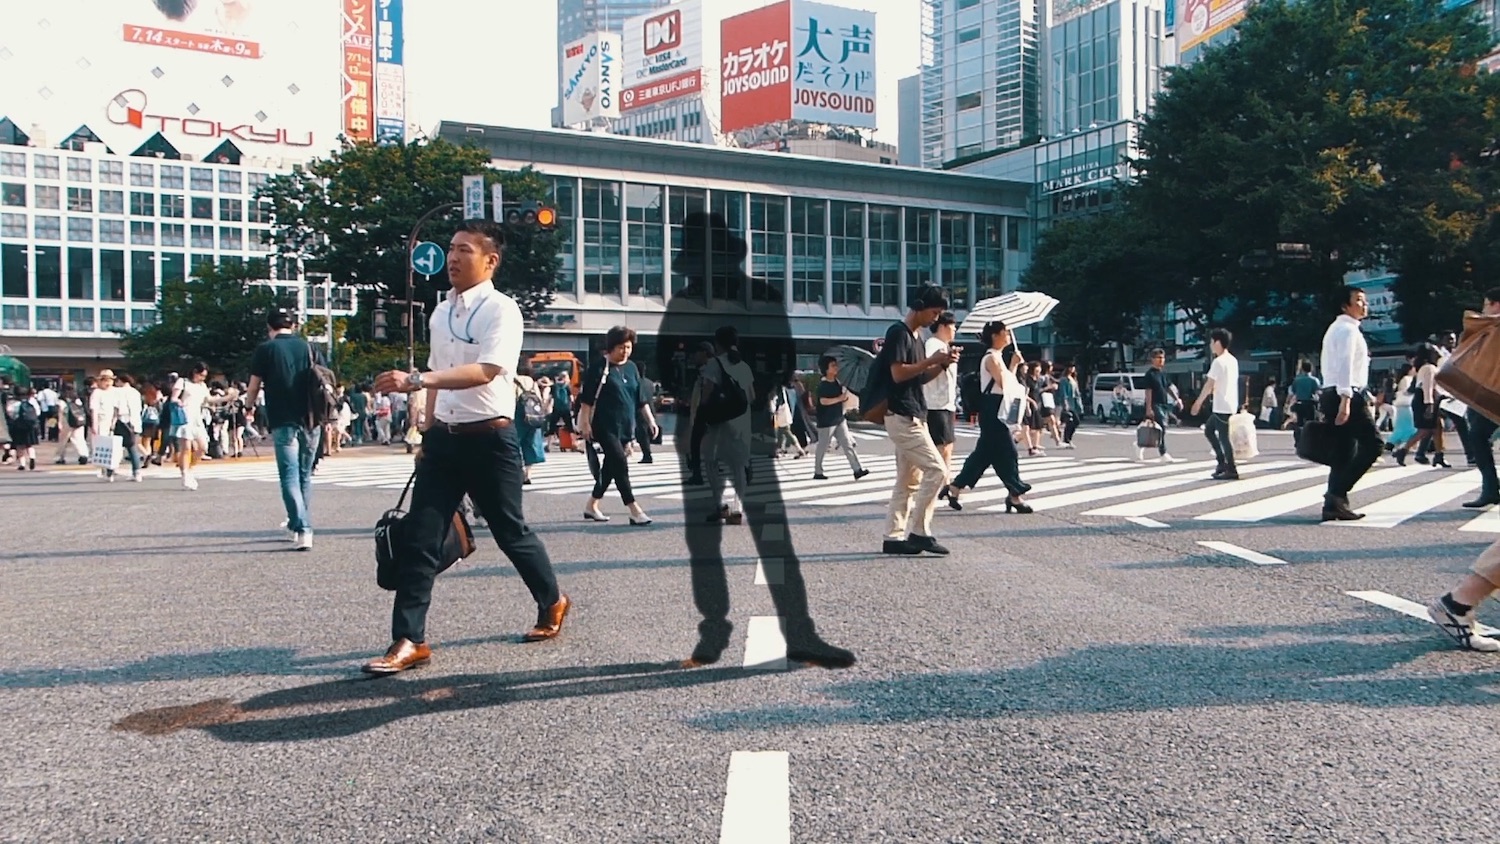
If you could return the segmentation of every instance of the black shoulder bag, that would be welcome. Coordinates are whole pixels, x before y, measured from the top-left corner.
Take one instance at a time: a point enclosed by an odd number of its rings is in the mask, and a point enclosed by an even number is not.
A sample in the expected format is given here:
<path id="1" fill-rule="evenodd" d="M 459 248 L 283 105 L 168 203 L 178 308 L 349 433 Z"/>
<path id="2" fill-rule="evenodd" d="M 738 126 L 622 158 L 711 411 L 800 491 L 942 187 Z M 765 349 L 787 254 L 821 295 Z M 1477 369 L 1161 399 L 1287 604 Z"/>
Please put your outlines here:
<path id="1" fill-rule="evenodd" d="M 394 509 L 385 512 L 376 524 L 375 535 L 377 570 L 377 583 L 383 590 L 394 591 L 399 587 L 399 572 L 397 558 L 408 513 L 402 509 L 417 475 L 414 469 Z M 441 545 L 439 574 L 474 553 L 475 547 L 472 529 L 461 512 L 456 510 L 444 533 Z"/>

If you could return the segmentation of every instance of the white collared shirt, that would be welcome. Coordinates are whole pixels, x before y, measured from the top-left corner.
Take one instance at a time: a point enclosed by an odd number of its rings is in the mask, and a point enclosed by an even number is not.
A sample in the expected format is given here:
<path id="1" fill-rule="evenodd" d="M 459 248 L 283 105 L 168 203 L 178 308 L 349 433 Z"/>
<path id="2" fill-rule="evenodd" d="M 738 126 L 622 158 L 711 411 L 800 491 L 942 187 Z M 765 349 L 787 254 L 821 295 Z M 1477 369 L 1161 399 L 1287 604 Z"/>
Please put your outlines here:
<path id="1" fill-rule="evenodd" d="M 493 283 L 486 281 L 458 295 L 453 290 L 435 307 L 429 322 L 431 349 L 428 360 L 429 370 L 437 371 L 474 363 L 490 364 L 501 368 L 501 374 L 489 383 L 462 390 L 439 389 L 434 412 L 435 420 L 455 424 L 480 421 L 498 417 L 513 418 L 515 411 L 514 376 L 523 342 L 524 324 L 519 306 L 513 298 L 495 289 Z"/>
<path id="2" fill-rule="evenodd" d="M 1367 343 L 1360 329 L 1360 322 L 1346 314 L 1340 314 L 1328 328 L 1323 339 L 1321 354 L 1321 369 L 1324 388 L 1335 388 L 1340 396 L 1349 397 L 1357 390 L 1364 390 L 1368 383 L 1370 357 Z"/>

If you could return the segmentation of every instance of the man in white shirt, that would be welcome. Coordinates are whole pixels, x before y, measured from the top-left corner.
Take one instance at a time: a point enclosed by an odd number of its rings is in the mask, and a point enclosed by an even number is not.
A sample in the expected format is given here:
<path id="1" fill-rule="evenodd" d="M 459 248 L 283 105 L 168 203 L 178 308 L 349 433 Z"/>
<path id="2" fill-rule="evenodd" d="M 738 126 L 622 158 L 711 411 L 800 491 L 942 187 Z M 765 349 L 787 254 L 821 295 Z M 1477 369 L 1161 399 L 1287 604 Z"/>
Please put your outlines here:
<path id="1" fill-rule="evenodd" d="M 431 345 L 427 373 L 386 371 L 376 379 L 375 390 L 382 393 L 426 391 L 422 447 L 418 454 L 410 507 L 396 547 L 396 583 L 391 632 L 392 643 L 385 655 L 363 666 L 367 674 L 388 675 L 426 664 L 432 656 L 425 634 L 425 622 L 436 574 L 455 561 L 442 558 L 443 540 L 466 493 L 475 504 L 501 550 L 512 563 L 538 605 L 537 623 L 522 639 L 536 642 L 558 636 L 571 601 L 559 591 L 545 545 L 525 523 L 522 505 L 523 464 L 513 421 L 516 399 L 513 384 L 524 332 L 523 315 L 514 299 L 494 288 L 493 279 L 503 258 L 506 237 L 497 224 L 472 219 L 461 224 L 451 240 L 447 265 L 452 288 L 431 314 L 429 330 Z"/>
<path id="2" fill-rule="evenodd" d="M 1321 354 L 1321 369 L 1324 388 L 1318 400 L 1322 417 L 1333 424 L 1335 444 L 1322 513 L 1322 520 L 1354 521 L 1364 517 L 1351 509 L 1348 497 L 1350 491 L 1379 457 L 1384 446 L 1374 424 L 1367 390 L 1370 362 L 1368 345 L 1360 329 L 1360 321 L 1368 315 L 1367 295 L 1356 287 L 1344 286 L 1340 299 L 1340 313 L 1325 332 Z"/>
<path id="3" fill-rule="evenodd" d="M 59 437 L 60 425 L 58 418 L 59 393 L 49 385 L 36 393 L 34 398 L 40 409 L 42 429 L 40 433 L 43 440 L 57 441 Z"/>
<path id="4" fill-rule="evenodd" d="M 927 421 L 928 433 L 942 456 L 944 468 L 943 489 L 945 494 L 948 480 L 952 477 L 951 466 L 955 435 L 957 373 L 958 365 L 954 362 L 940 370 L 922 388 L 927 407 Z M 931 328 L 931 336 L 926 340 L 924 352 L 929 356 L 941 352 L 946 353 L 955 340 L 957 325 L 956 317 L 951 311 L 944 311 Z"/>
<path id="5" fill-rule="evenodd" d="M 1216 456 L 1218 467 L 1212 478 L 1216 480 L 1235 480 L 1239 478 L 1229 435 L 1229 419 L 1239 408 L 1239 369 L 1237 360 L 1229 351 L 1233 336 L 1227 329 L 1217 328 L 1210 332 L 1210 350 L 1214 356 L 1205 385 L 1191 409 L 1193 415 L 1197 416 L 1206 399 L 1212 398 L 1211 413 L 1206 421 L 1204 430 Z"/>

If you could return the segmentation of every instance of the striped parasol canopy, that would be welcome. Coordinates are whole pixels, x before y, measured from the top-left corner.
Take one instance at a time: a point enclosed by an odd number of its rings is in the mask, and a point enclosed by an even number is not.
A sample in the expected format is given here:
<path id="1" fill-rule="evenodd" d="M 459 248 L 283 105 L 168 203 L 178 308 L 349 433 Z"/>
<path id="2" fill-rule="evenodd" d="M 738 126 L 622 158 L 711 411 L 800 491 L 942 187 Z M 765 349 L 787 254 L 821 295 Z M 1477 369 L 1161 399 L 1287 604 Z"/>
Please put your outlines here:
<path id="1" fill-rule="evenodd" d="M 960 332 L 979 333 L 987 322 L 999 320 L 1012 330 L 1042 322 L 1059 303 L 1057 299 L 1042 293 L 1030 291 L 1015 291 L 979 301 L 965 318 L 959 328 Z"/>

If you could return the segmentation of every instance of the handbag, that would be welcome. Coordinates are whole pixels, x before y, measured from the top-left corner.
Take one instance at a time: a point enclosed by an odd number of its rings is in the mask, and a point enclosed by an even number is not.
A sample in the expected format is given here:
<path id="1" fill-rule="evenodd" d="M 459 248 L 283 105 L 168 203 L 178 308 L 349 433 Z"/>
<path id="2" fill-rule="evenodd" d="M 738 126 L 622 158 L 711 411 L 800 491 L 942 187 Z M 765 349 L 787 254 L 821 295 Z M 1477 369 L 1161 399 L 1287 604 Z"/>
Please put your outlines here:
<path id="1" fill-rule="evenodd" d="M 377 522 L 375 529 L 377 583 L 382 590 L 395 591 L 400 583 L 397 555 L 408 513 L 402 509 L 416 477 L 414 469 L 394 509 L 385 512 Z M 476 549 L 472 530 L 461 511 L 455 510 L 442 538 L 439 556 L 440 564 L 436 573 L 440 574 L 461 560 L 473 554 Z"/>
<path id="2" fill-rule="evenodd" d="M 1258 446 L 1258 437 L 1255 426 L 1254 418 L 1247 412 L 1242 410 L 1229 417 L 1229 437 L 1232 450 L 1236 461 L 1247 461 L 1255 459 L 1259 455 Z"/>
<path id="3" fill-rule="evenodd" d="M 1500 422 L 1500 330 L 1500 317 L 1486 316 L 1472 311 L 1464 314 L 1464 329 L 1463 338 L 1456 349 L 1437 370 L 1436 382 L 1456 399 L 1494 421 Z"/>
<path id="4" fill-rule="evenodd" d="M 1136 429 L 1136 446 L 1143 449 L 1159 447 L 1163 430 L 1152 420 L 1146 419 Z"/>
<path id="5" fill-rule="evenodd" d="M 706 424 L 712 425 L 721 424 L 737 418 L 749 411 L 749 400 L 744 390 L 730 375 L 722 357 L 715 356 L 714 360 L 719 363 L 722 377 L 715 383 L 713 391 L 697 410 L 698 418 L 703 419 Z"/>
<path id="6" fill-rule="evenodd" d="M 90 445 L 89 464 L 113 471 L 120 465 L 124 456 L 123 438 L 117 435 L 109 434 L 95 435 Z"/>
<path id="7" fill-rule="evenodd" d="M 1332 422 L 1315 420 L 1304 423 L 1296 439 L 1296 453 L 1299 458 L 1310 462 L 1331 467 L 1337 461 L 1342 441 Z"/>

